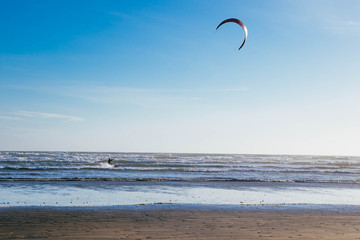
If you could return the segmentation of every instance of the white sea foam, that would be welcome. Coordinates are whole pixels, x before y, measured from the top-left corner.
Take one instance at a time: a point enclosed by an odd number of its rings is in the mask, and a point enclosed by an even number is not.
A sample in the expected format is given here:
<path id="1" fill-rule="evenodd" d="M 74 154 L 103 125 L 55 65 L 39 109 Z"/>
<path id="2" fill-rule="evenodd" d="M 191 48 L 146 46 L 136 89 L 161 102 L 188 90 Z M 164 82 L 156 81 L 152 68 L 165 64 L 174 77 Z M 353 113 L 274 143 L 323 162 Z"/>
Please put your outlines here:
<path id="1" fill-rule="evenodd" d="M 14 187 L 0 188 L 0 207 L 17 206 L 111 206 L 165 203 L 174 204 L 202 204 L 225 205 L 229 204 L 246 205 L 295 205 L 299 204 L 306 205 L 347 205 L 360 206 L 358 199 L 360 193 L 360 189 L 349 187 L 337 188 L 339 187 L 311 186 L 284 186 L 278 185 L 276 188 L 271 185 L 253 185 L 234 188 L 194 185 L 196 186 L 168 185 L 151 185 L 147 184 L 125 185 L 117 185 L 112 186 L 106 183 L 103 183 L 95 188 L 89 184 L 48 185 L 43 184 L 38 186 L 36 183 L 26 187 L 20 186 Z"/>

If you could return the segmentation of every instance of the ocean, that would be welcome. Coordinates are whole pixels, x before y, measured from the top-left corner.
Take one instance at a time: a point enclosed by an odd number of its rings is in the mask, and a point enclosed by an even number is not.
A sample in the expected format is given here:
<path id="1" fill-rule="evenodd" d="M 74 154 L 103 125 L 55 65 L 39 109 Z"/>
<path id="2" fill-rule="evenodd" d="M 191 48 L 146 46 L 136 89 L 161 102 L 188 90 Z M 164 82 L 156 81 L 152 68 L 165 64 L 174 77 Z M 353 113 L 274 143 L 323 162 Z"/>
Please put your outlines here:
<path id="1" fill-rule="evenodd" d="M 126 206 L 164 204 L 239 205 L 250 206 L 259 206 L 266 205 L 277 206 L 300 205 L 360 205 L 360 157 L 340 156 L 263 155 L 251 154 L 191 154 L 169 153 L 107 153 L 85 152 L 22 152 L 2 151 L 0 155 L 0 207 L 23 206 Z M 108 157 L 113 159 L 112 165 L 107 163 Z"/>

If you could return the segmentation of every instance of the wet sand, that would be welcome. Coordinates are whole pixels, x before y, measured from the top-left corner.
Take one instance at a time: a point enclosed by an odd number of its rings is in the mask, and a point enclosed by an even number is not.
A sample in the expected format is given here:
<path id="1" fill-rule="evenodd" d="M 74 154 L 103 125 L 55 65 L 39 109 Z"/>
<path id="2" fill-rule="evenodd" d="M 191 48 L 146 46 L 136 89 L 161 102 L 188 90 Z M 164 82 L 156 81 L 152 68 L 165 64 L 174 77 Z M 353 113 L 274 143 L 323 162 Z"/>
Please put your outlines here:
<path id="1" fill-rule="evenodd" d="M 360 212 L 346 212 L 290 211 L 261 211 L 221 210 L 171 209 L 135 210 L 91 208 L 76 208 L 70 209 L 58 208 L 28 208 L 0 208 L 0 239 L 205 239 L 342 239 L 360 239 Z"/>

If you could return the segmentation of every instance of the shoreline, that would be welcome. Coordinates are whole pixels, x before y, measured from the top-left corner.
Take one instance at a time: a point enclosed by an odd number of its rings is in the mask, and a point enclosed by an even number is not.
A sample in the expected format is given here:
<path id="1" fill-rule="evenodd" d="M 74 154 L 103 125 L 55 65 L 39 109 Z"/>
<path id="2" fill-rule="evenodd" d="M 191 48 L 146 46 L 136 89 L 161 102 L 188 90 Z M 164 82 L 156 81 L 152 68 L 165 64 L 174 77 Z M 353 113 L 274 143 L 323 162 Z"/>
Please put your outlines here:
<path id="1" fill-rule="evenodd" d="M 6 207 L 0 208 L 0 239 L 7 239 L 152 239 L 291 239 L 356 239 L 360 237 L 360 206 L 293 206 L 289 207 L 277 206 L 239 206 L 179 205 L 157 204 L 150 206 L 146 205 L 105 207 Z"/>
<path id="2" fill-rule="evenodd" d="M 314 213 L 345 214 L 349 213 L 360 214 L 360 205 L 318 204 L 189 204 L 167 203 L 160 203 L 146 204 L 118 205 L 112 205 L 106 206 L 102 205 L 94 206 L 0 206 L 0 213 L 8 211 L 40 211 L 44 210 L 49 211 L 124 211 L 214 211 L 233 212 L 231 211 L 252 212 L 293 212 Z"/>
<path id="3" fill-rule="evenodd" d="M 41 206 L 66 206 L 70 207 L 97 206 L 149 205 L 158 203 L 179 205 L 183 204 L 212 205 L 240 205 L 244 206 L 253 205 L 328 205 L 359 205 L 358 197 L 360 192 L 357 184 L 314 183 L 254 182 L 189 182 L 113 182 L 103 181 L 75 182 L 71 181 L 59 182 L 24 182 L 2 182 L 0 188 L 0 207 Z"/>

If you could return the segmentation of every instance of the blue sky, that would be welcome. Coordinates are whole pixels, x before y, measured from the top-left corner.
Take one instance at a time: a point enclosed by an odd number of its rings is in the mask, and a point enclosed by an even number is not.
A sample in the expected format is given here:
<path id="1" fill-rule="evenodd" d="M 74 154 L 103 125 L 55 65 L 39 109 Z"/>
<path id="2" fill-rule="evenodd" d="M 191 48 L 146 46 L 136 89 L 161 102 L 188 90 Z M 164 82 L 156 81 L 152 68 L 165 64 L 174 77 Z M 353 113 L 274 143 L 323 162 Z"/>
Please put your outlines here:
<path id="1" fill-rule="evenodd" d="M 0 1 L 0 150 L 95 151 L 140 152 L 179 152 L 360 155 L 358 140 L 360 136 L 360 92 L 360 1 L 287 0 L 267 1 L 260 0 L 226 1 L 197 0 L 189 1 L 34 1 Z M 237 17 L 246 24 L 249 33 L 248 40 L 241 50 L 237 51 L 244 36 L 242 29 L 233 23 L 226 24 L 216 31 L 216 27 L 223 19 Z"/>

